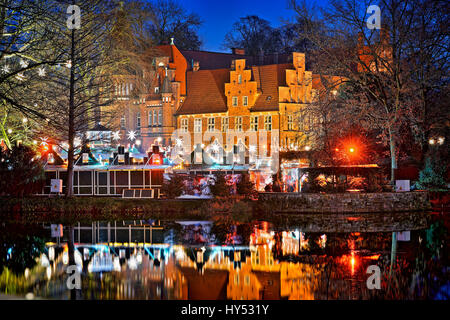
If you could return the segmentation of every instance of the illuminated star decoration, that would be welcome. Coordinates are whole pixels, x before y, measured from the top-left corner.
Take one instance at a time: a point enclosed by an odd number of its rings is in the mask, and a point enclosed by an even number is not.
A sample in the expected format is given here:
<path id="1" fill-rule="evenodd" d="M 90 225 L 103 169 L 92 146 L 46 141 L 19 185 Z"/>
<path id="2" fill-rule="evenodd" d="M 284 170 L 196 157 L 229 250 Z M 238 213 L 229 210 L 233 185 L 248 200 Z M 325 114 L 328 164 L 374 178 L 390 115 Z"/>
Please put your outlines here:
<path id="1" fill-rule="evenodd" d="M 2 71 L 5 75 L 6 74 L 10 72 L 10 69 L 8 65 L 4 65 L 6 66 L 3 66 Z"/>
<path id="2" fill-rule="evenodd" d="M 24 81 L 25 79 L 25 75 L 24 77 L 23 73 L 19 73 L 16 75 L 16 79 L 20 81 Z"/>
<path id="3" fill-rule="evenodd" d="M 20 61 L 20 66 L 23 68 L 27 68 L 29 64 L 27 63 L 29 62 L 27 62 L 22 59 Z"/>
<path id="4" fill-rule="evenodd" d="M 70 69 L 72 67 L 72 63 L 70 59 L 66 64 L 66 67 Z"/>
<path id="5" fill-rule="evenodd" d="M 38 74 L 40 77 L 44 77 L 46 75 L 46 71 L 45 68 L 39 68 L 38 70 Z"/>
<path id="6" fill-rule="evenodd" d="M 113 140 L 119 140 L 121 139 L 120 135 L 120 131 L 117 131 L 113 133 Z"/>
<path id="7" fill-rule="evenodd" d="M 128 139 L 131 141 L 135 140 L 136 138 L 136 132 L 134 131 L 129 131 L 127 135 Z"/>

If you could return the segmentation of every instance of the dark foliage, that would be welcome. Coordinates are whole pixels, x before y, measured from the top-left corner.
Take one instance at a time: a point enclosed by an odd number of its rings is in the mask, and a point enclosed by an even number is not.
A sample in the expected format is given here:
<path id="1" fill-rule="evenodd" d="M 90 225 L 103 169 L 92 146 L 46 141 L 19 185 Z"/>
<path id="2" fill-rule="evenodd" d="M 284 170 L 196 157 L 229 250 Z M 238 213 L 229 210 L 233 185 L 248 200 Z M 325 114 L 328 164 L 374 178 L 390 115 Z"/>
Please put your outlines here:
<path id="1" fill-rule="evenodd" d="M 34 151 L 29 147 L 21 145 L 5 151 L 0 150 L 0 194 L 15 196 L 21 196 L 33 194 L 39 189 L 44 178 L 44 173 L 42 163 L 37 159 Z"/>

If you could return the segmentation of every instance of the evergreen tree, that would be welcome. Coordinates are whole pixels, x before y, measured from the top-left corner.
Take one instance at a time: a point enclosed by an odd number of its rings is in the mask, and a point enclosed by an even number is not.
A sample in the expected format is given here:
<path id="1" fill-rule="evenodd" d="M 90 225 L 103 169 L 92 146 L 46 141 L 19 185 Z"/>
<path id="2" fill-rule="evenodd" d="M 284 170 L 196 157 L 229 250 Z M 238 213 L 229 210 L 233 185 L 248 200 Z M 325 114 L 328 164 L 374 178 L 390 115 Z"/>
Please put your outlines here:
<path id="1" fill-rule="evenodd" d="M 229 197 L 231 189 L 227 182 L 226 178 L 224 173 L 220 172 L 219 172 L 215 174 L 214 183 L 210 185 L 210 190 L 212 194 L 216 197 Z"/>
<path id="2" fill-rule="evenodd" d="M 440 160 L 433 157 L 428 157 L 425 161 L 425 166 L 419 175 L 419 180 L 417 184 L 418 188 L 422 189 L 439 188 L 445 188 L 446 184 L 445 180 L 446 166 Z"/>
<path id="3" fill-rule="evenodd" d="M 184 181 L 185 181 L 184 177 L 178 174 L 170 174 L 169 179 L 165 179 L 161 189 L 161 192 L 169 199 L 174 199 L 182 195 L 185 187 L 185 185 Z"/>

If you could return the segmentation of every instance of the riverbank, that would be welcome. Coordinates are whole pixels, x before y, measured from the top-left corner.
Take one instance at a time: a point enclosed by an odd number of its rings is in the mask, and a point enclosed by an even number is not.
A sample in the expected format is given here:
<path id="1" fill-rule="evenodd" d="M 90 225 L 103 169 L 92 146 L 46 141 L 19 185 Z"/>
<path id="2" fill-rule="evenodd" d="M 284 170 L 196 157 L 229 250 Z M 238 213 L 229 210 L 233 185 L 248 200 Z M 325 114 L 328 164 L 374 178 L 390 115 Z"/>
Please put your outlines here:
<path id="1" fill-rule="evenodd" d="M 235 197 L 200 200 L 163 200 L 108 198 L 104 197 L 76 197 L 68 199 L 54 197 L 0 198 L 0 221 L 29 222 L 47 222 L 69 224 L 80 222 L 149 219 L 170 220 L 180 219 L 187 220 L 228 220 L 240 222 L 247 222 L 253 219 L 265 219 L 282 214 L 297 215 L 324 213 L 339 214 L 421 211 L 426 211 L 431 208 L 428 192 L 406 192 L 402 193 L 356 193 L 336 194 L 260 193 L 258 202 Z"/>

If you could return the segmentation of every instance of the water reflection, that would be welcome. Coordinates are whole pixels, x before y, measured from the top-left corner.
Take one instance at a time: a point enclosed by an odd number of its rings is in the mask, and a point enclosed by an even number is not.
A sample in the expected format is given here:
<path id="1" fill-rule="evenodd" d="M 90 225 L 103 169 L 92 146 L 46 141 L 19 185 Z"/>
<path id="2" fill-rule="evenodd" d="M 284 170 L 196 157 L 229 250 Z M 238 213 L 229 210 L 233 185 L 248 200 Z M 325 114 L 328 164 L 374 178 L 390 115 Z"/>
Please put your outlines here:
<path id="1" fill-rule="evenodd" d="M 154 229 L 147 230 L 151 236 L 146 236 L 145 225 L 135 222 L 131 224 L 123 223 L 130 232 L 114 238 L 112 234 L 120 234 L 121 230 L 107 230 L 104 234 L 110 241 L 102 242 L 102 229 L 98 226 L 89 230 L 96 233 L 96 243 L 75 242 L 75 262 L 82 275 L 82 290 L 78 293 L 81 299 L 220 299 L 242 300 L 275 299 L 309 300 L 316 299 L 420 299 L 449 298 L 449 273 L 447 257 L 447 232 L 441 220 L 437 219 L 424 229 L 410 230 L 407 238 L 392 236 L 398 231 L 370 232 L 305 232 L 301 226 L 282 228 L 266 221 L 250 224 L 244 228 L 236 226 L 226 229 L 225 244 L 210 244 L 218 241 L 211 223 L 183 223 L 181 228 L 175 229 L 170 225 L 159 224 L 155 228 L 162 232 L 159 237 Z M 16 270 L 16 288 L 23 287 L 23 294 L 31 291 L 38 297 L 62 299 L 70 299 L 70 293 L 66 286 L 68 260 L 68 247 L 65 241 L 59 244 L 48 242 L 34 265 L 29 265 L 25 271 Z M 369 290 L 366 285 L 368 265 L 379 265 L 382 271 L 382 290 Z M 136 226 L 136 232 L 144 228 L 143 242 L 134 241 L 130 225 Z M 0 292 L 12 284 L 5 282 L 5 270 L 0 279 Z M 154 244 L 154 234 L 161 239 L 171 239 L 170 243 Z M 250 230 L 251 235 L 239 234 L 238 230 Z M 90 237 L 79 233 L 78 239 Z M 174 243 L 173 239 L 181 239 L 182 243 Z"/>

